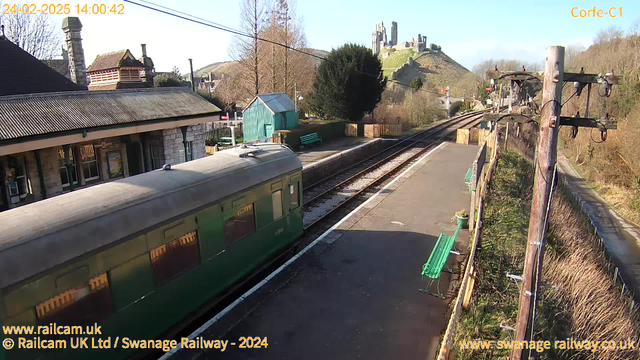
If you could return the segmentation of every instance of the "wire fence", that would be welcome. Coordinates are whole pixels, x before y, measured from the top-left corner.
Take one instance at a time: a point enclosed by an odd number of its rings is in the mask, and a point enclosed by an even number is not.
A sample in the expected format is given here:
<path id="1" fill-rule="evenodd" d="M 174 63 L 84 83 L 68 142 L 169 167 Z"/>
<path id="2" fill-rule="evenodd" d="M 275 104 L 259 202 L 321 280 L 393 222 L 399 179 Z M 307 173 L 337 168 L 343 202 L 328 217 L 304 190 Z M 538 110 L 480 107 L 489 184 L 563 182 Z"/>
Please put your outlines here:
<path id="1" fill-rule="evenodd" d="M 491 161 L 485 174 L 481 174 L 478 178 L 478 183 L 473 183 L 469 186 L 477 186 L 478 192 L 477 196 L 472 196 L 471 207 L 478 207 L 475 216 L 475 227 L 473 227 L 473 238 L 469 248 L 470 250 L 463 277 L 455 299 L 452 306 L 452 310 L 447 327 L 438 354 L 437 360 L 447 360 L 450 356 L 457 325 L 463 309 L 470 305 L 475 279 L 475 259 L 478 245 L 483 226 L 482 220 L 484 212 L 485 193 L 489 185 L 497 164 L 498 156 L 497 148 L 503 147 L 517 152 L 529 161 L 534 162 L 535 158 L 538 129 L 534 123 L 517 126 L 511 125 L 508 129 L 503 126 L 492 132 L 490 137 L 496 145 L 492 148 L 487 147 L 485 142 L 486 156 Z M 585 210 L 584 201 L 578 193 L 565 191 L 569 198 L 589 221 L 590 226 L 598 242 L 598 247 L 605 256 L 608 271 L 615 286 L 619 287 L 621 294 L 626 296 L 631 312 L 640 312 L 640 305 L 633 288 L 628 285 L 629 281 L 625 281 L 619 267 L 615 263 L 605 244 L 602 236 L 593 220 Z M 559 173 L 559 179 L 564 185 L 568 185 L 566 177 Z M 481 159 L 482 147 L 478 153 L 476 160 Z M 474 160 L 473 168 L 477 170 L 478 166 Z"/>
<path id="2" fill-rule="evenodd" d="M 564 193 L 569 196 L 569 200 L 579 209 L 584 217 L 589 220 L 589 224 L 598 242 L 598 246 L 604 255 L 607 261 L 607 268 L 615 285 L 620 287 L 620 292 L 629 298 L 629 305 L 632 310 L 640 311 L 640 293 L 636 293 L 635 289 L 628 285 L 636 282 L 629 279 L 625 280 L 620 269 L 615 262 L 615 260 L 605 245 L 604 235 L 598 229 L 591 215 L 586 211 L 585 206 L 586 200 L 582 198 L 578 192 L 570 191 Z M 535 162 L 538 128 L 536 123 L 530 123 L 525 126 L 511 126 L 507 136 L 506 129 L 501 129 L 500 133 L 504 133 L 504 135 L 499 135 L 507 140 L 504 145 L 509 149 L 517 152 L 530 162 Z M 570 189 L 567 177 L 559 173 L 559 179 L 566 188 Z"/>

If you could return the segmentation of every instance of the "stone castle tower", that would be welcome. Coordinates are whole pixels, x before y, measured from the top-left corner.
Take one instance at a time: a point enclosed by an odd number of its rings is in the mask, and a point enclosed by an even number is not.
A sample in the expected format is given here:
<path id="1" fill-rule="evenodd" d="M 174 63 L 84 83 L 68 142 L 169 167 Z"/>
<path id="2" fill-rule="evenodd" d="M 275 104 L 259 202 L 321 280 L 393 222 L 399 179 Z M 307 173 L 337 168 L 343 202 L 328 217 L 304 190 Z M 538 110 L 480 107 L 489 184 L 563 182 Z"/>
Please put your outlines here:
<path id="1" fill-rule="evenodd" d="M 397 37 L 398 31 L 398 27 L 397 22 L 393 21 L 392 20 L 391 35 L 391 41 L 389 42 L 389 46 L 393 46 L 397 45 L 398 41 Z"/>
<path id="2" fill-rule="evenodd" d="M 82 25 L 78 17 L 67 17 L 63 19 L 62 28 L 65 34 L 65 40 L 67 45 L 68 53 L 70 76 L 71 80 L 81 86 L 86 87 L 87 85 L 85 60 L 82 46 L 81 35 Z"/>

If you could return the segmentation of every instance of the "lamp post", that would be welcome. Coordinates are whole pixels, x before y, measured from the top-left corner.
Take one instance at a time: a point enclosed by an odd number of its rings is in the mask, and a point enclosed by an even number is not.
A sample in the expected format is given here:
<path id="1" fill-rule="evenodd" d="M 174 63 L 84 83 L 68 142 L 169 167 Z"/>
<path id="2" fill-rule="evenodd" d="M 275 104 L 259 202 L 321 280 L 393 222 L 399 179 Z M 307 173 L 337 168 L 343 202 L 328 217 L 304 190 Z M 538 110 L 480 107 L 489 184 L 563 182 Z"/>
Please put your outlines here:
<path id="1" fill-rule="evenodd" d="M 294 83 L 294 100 L 296 116 L 297 116 L 298 112 L 298 108 L 297 103 L 298 100 L 302 100 L 305 99 L 301 96 L 298 96 L 297 85 L 297 83 Z"/>

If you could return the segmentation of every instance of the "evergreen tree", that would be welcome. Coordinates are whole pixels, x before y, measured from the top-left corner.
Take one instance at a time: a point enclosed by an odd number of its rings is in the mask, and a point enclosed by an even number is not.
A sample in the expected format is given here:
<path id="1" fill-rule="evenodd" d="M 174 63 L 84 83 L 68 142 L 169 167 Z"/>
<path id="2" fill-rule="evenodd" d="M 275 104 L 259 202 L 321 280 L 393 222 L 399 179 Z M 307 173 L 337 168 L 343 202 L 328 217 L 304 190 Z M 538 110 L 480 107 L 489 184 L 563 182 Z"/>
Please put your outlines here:
<path id="1" fill-rule="evenodd" d="M 314 94 L 311 100 L 311 109 L 321 117 L 349 119 L 351 121 L 360 121 L 365 113 L 373 111 L 376 105 L 381 99 L 381 95 L 385 88 L 387 79 L 383 76 L 381 63 L 378 57 L 372 54 L 371 50 L 363 46 L 352 44 L 346 44 L 341 47 L 333 50 L 318 68 L 315 81 L 313 85 Z"/>

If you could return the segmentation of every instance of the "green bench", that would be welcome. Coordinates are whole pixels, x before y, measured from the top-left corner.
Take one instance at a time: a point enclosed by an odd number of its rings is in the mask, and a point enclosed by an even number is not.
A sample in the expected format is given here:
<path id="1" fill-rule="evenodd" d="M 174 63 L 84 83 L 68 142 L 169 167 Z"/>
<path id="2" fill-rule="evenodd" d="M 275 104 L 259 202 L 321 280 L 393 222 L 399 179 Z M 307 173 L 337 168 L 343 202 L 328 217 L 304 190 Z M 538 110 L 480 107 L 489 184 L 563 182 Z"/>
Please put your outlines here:
<path id="1" fill-rule="evenodd" d="M 469 189 L 469 193 L 472 194 L 473 189 L 472 188 L 472 184 L 471 184 L 473 173 L 473 164 L 468 170 L 465 176 L 464 180 Z"/>
<path id="2" fill-rule="evenodd" d="M 311 134 L 304 135 L 300 137 L 301 147 L 305 147 L 306 146 L 317 142 L 322 143 L 322 138 L 317 135 L 319 134 L 315 133 L 311 133 Z"/>
<path id="3" fill-rule="evenodd" d="M 439 288 L 440 282 L 440 276 L 449 254 L 452 250 L 454 246 L 458 231 L 461 227 L 457 226 L 452 236 L 441 233 L 427 261 L 423 266 L 421 276 L 430 278 L 428 285 L 424 288 L 419 290 L 438 297 L 444 300 L 444 297 L 441 293 Z M 429 290 L 436 279 L 437 281 L 437 294 L 433 293 Z M 447 269 L 448 272 L 452 273 L 452 269 Z"/>
<path id="4" fill-rule="evenodd" d="M 218 142 L 219 145 L 224 146 L 229 146 L 233 144 L 233 139 L 230 137 L 221 137 Z"/>

